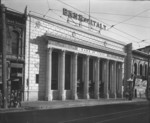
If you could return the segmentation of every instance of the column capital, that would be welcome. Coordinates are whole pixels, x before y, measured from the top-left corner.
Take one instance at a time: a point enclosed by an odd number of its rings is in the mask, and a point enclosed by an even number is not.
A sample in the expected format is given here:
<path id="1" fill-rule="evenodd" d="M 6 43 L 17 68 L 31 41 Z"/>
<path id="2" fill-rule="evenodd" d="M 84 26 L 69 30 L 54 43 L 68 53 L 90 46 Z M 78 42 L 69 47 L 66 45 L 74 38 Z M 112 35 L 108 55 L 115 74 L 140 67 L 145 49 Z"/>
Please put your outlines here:
<path id="1" fill-rule="evenodd" d="M 78 56 L 79 53 L 78 52 L 74 52 L 73 54 Z"/>
<path id="2" fill-rule="evenodd" d="M 53 51 L 54 48 L 53 47 L 49 47 L 48 49 L 47 47 L 47 52 L 49 52 Z"/>
<path id="3" fill-rule="evenodd" d="M 67 51 L 63 49 L 59 49 L 62 51 L 60 52 L 65 52 Z"/>
<path id="4" fill-rule="evenodd" d="M 109 59 L 104 58 L 103 61 L 109 62 L 111 60 Z"/>

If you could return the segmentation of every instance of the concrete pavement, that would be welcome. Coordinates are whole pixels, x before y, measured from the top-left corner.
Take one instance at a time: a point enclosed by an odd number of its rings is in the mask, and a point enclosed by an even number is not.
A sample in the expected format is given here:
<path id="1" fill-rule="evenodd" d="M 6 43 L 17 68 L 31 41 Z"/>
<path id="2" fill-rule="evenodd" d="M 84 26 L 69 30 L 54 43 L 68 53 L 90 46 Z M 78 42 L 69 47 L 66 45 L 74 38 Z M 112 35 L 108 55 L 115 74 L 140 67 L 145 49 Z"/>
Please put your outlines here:
<path id="1" fill-rule="evenodd" d="M 138 103 L 136 104 L 140 103 L 140 104 L 144 103 L 144 104 L 149 102 L 144 98 L 136 98 L 132 100 L 120 99 L 102 99 L 96 100 L 98 99 L 93 99 L 85 100 L 87 99 L 71 100 L 67 100 L 63 101 L 59 100 L 47 101 L 30 101 L 22 102 L 22 106 L 18 108 L 12 108 L 4 109 L 0 109 L 0 113 L 3 112 L 11 112 L 32 110 L 36 110 L 53 109 L 65 108 L 78 107 L 90 106 L 103 105 L 115 104 L 126 103 Z"/>

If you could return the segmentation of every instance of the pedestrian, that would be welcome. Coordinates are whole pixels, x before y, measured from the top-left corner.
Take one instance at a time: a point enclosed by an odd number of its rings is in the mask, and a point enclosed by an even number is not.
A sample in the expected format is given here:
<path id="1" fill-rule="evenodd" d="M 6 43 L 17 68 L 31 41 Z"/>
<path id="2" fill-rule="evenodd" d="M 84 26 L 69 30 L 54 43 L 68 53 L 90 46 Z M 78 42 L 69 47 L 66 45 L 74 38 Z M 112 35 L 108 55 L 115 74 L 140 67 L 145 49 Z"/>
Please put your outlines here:
<path id="1" fill-rule="evenodd" d="M 10 107 L 10 98 L 11 94 L 8 94 L 7 99 L 8 107 Z"/>
<path id="2" fill-rule="evenodd" d="M 17 97 L 17 107 L 21 107 L 21 91 L 18 90 Z"/>
<path id="3" fill-rule="evenodd" d="M 12 107 L 12 103 L 14 108 L 14 90 L 11 91 L 10 102 L 10 107 Z"/>
<path id="4" fill-rule="evenodd" d="M 129 92 L 127 91 L 126 90 L 125 95 L 126 99 L 130 98 L 129 97 Z"/>
<path id="5" fill-rule="evenodd" d="M 15 108 L 17 105 L 17 90 L 15 90 L 14 93 L 14 101 L 13 102 Z"/>
<path id="6" fill-rule="evenodd" d="M 2 108 L 3 104 L 3 96 L 1 90 L 0 91 L 0 108 Z"/>

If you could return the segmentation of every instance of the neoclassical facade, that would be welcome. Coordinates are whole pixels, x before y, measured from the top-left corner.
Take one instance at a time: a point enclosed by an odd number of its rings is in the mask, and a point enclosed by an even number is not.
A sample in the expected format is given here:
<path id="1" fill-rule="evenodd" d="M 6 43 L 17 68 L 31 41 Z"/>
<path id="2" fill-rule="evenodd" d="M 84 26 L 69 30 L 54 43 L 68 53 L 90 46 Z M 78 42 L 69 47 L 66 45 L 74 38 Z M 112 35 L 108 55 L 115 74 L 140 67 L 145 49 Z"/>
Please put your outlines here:
<path id="1" fill-rule="evenodd" d="M 80 27 L 76 27 L 71 25 L 67 23 L 58 22 L 54 20 L 47 20 L 33 15 L 29 15 L 27 20 L 26 31 L 26 45 L 25 68 L 25 85 L 24 100 L 45 100 L 49 101 L 54 100 L 63 100 L 72 99 L 74 100 L 81 99 L 118 98 L 122 98 L 123 94 L 122 85 L 123 85 L 124 69 L 124 61 L 126 54 L 124 48 L 126 44 L 116 40 L 92 32 L 84 29 Z"/>

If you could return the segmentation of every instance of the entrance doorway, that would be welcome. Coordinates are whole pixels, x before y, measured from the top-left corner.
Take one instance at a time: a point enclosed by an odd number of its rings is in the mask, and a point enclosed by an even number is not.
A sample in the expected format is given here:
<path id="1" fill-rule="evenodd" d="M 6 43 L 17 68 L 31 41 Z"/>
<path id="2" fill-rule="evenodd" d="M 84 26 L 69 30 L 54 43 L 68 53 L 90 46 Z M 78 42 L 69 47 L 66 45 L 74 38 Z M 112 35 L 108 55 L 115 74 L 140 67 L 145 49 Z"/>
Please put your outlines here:
<path id="1" fill-rule="evenodd" d="M 22 101 L 23 99 L 23 65 L 21 64 L 17 65 L 19 64 L 15 64 L 15 62 L 10 68 L 10 78 L 8 80 L 8 96 L 12 95 L 11 94 L 11 93 L 15 93 L 15 92 L 19 94 L 20 97 L 19 97 Z M 14 66 L 13 67 L 14 64 L 16 65 Z"/>
<path id="2" fill-rule="evenodd" d="M 22 80 L 22 68 L 11 68 L 11 73 L 10 77 L 11 83 L 11 90 L 21 90 L 23 85 Z"/>
<path id="3" fill-rule="evenodd" d="M 99 70 L 100 68 L 100 74 L 99 72 L 100 76 L 99 74 L 100 78 L 100 87 L 99 88 L 100 98 L 104 98 L 104 86 L 105 78 L 104 80 L 105 74 L 104 62 L 106 61 L 102 60 L 101 59 L 100 63 L 99 67 L 100 66 Z"/>
<path id="4" fill-rule="evenodd" d="M 84 88 L 83 75 L 83 66 L 84 68 L 83 63 L 83 57 L 82 56 L 78 56 L 78 61 L 77 65 L 78 69 L 77 67 L 78 72 L 77 73 L 77 81 L 78 79 L 77 86 L 77 94 L 79 99 L 83 99 Z"/>

